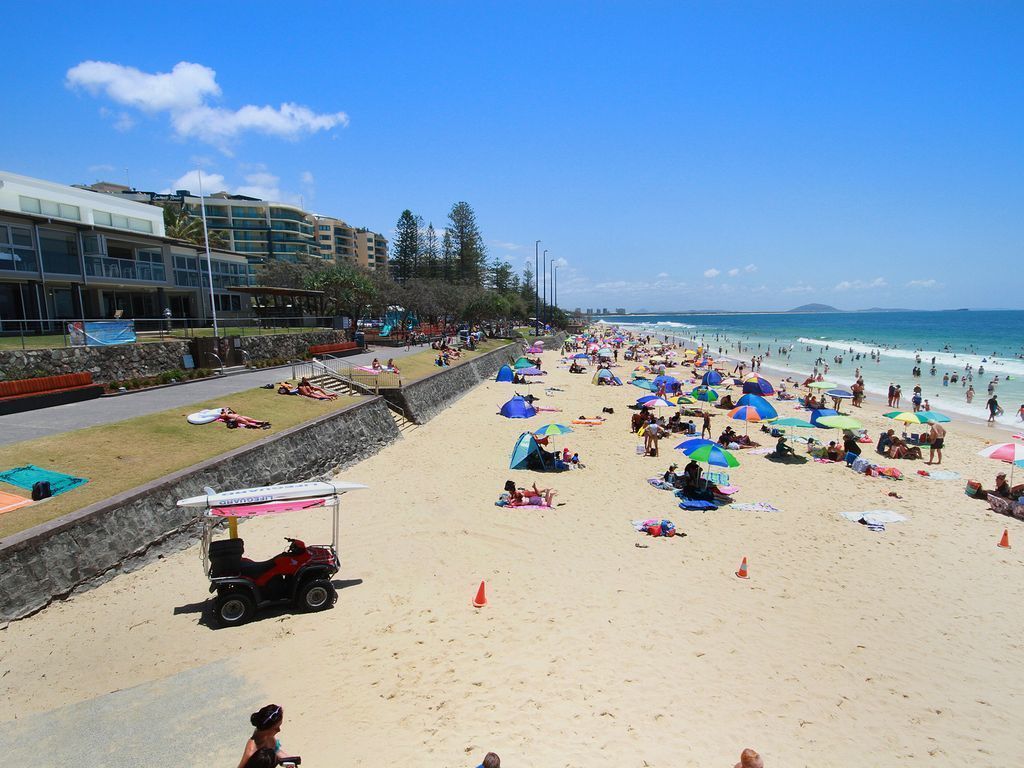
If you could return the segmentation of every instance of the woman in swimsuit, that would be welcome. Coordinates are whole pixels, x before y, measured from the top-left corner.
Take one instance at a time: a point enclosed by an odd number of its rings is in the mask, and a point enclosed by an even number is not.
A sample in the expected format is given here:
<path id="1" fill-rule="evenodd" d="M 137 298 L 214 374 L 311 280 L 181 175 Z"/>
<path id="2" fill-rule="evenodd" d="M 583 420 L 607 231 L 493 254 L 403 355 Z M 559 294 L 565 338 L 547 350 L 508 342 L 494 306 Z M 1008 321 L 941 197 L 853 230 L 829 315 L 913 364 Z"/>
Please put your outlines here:
<path id="1" fill-rule="evenodd" d="M 247 742 L 241 759 L 237 768 L 244 768 L 249 761 L 258 751 L 268 749 L 274 750 L 279 760 L 289 756 L 283 752 L 278 737 L 283 721 L 283 710 L 279 705 L 269 704 L 251 715 L 250 721 L 255 729 L 252 735 Z"/>

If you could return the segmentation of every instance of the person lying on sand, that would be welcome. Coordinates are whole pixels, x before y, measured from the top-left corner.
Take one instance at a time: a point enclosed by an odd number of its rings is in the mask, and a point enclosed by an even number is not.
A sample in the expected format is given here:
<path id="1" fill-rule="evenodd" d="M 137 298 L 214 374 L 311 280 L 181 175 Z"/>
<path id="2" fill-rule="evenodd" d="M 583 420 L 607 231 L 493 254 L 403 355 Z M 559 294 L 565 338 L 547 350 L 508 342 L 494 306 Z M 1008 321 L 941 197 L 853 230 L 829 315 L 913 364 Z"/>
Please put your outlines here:
<path id="1" fill-rule="evenodd" d="M 312 399 L 323 400 L 335 400 L 338 396 L 337 394 L 328 392 L 322 388 L 311 384 L 307 378 L 303 377 L 299 382 L 297 388 L 298 394 Z"/>
<path id="2" fill-rule="evenodd" d="M 552 506 L 552 501 L 557 492 L 549 488 L 539 489 L 535 483 L 529 488 L 520 488 L 515 485 L 514 481 L 508 480 L 505 485 L 505 491 L 510 495 L 509 506 Z"/>
<path id="3" fill-rule="evenodd" d="M 270 429 L 271 424 L 267 421 L 262 421 L 249 418 L 238 414 L 229 408 L 222 408 L 217 420 L 222 421 L 230 428 Z"/>

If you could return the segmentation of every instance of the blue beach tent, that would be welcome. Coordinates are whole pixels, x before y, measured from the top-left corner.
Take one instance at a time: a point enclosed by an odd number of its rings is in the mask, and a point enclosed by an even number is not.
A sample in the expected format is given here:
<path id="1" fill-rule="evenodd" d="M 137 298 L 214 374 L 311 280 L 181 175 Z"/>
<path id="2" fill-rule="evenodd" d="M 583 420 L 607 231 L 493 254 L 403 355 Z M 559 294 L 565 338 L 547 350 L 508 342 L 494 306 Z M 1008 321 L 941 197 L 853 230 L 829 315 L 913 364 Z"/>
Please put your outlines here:
<path id="1" fill-rule="evenodd" d="M 543 451 L 532 433 L 524 432 L 518 439 L 513 449 L 510 461 L 510 469 L 517 470 L 550 471 L 557 471 L 553 454 Z"/>
<path id="2" fill-rule="evenodd" d="M 820 418 L 839 415 L 837 411 L 833 409 L 815 409 L 812 413 L 810 421 L 814 426 L 825 429 L 825 427 L 819 423 Z"/>
<path id="3" fill-rule="evenodd" d="M 495 380 L 497 382 L 512 382 L 514 377 L 513 369 L 508 365 L 503 365 L 498 371 Z"/>
<path id="4" fill-rule="evenodd" d="M 529 418 L 536 415 L 536 409 L 521 396 L 517 395 L 501 406 L 500 411 L 501 415 L 507 418 Z"/>

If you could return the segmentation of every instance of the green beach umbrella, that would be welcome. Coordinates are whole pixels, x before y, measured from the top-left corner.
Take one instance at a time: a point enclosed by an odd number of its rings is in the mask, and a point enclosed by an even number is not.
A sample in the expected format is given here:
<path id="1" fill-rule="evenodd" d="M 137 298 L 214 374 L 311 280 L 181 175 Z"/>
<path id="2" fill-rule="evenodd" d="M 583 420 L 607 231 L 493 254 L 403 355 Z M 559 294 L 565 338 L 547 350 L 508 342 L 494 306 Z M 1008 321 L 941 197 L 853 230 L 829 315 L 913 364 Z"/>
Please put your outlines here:
<path id="1" fill-rule="evenodd" d="M 926 423 L 927 421 L 922 412 L 916 412 L 893 411 L 883 414 L 885 416 L 883 417 L 906 423 Z"/>
<path id="2" fill-rule="evenodd" d="M 739 463 L 733 454 L 720 446 L 709 441 L 704 441 L 692 448 L 688 443 L 693 444 L 697 441 L 686 441 L 676 447 L 695 461 L 713 466 L 718 466 L 732 468 L 738 467 Z"/>
<path id="3" fill-rule="evenodd" d="M 927 423 L 947 423 L 951 421 L 950 417 L 940 413 L 932 411 L 920 412 Z"/>
<path id="4" fill-rule="evenodd" d="M 818 419 L 818 425 L 830 428 L 846 430 L 861 429 L 862 425 L 860 421 L 848 416 L 837 415 L 833 416 L 826 416 Z"/>
<path id="5" fill-rule="evenodd" d="M 834 389 L 837 385 L 831 382 L 823 381 L 816 381 L 809 384 L 807 388 L 816 389 Z"/>
<path id="6" fill-rule="evenodd" d="M 571 433 L 575 430 L 565 425 L 554 423 L 545 425 L 534 432 L 534 434 L 544 437 L 557 436 Z"/>
<path id="7" fill-rule="evenodd" d="M 798 428 L 814 428 L 815 425 L 809 422 L 793 417 L 787 417 L 787 418 L 779 420 L 773 423 L 776 426 Z"/>

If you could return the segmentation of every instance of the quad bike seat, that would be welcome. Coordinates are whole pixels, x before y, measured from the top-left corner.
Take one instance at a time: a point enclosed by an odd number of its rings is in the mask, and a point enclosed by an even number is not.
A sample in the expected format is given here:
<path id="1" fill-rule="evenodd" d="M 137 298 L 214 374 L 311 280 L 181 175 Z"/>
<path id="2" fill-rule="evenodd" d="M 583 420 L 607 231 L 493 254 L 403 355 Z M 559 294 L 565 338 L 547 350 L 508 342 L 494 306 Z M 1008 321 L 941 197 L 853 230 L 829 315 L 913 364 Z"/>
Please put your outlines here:
<path id="1" fill-rule="evenodd" d="M 245 577 L 255 578 L 261 575 L 275 566 L 275 559 L 263 561 L 250 561 L 243 558 L 240 562 L 239 574 Z"/>

